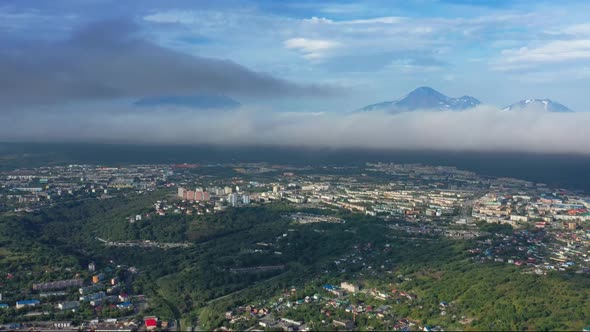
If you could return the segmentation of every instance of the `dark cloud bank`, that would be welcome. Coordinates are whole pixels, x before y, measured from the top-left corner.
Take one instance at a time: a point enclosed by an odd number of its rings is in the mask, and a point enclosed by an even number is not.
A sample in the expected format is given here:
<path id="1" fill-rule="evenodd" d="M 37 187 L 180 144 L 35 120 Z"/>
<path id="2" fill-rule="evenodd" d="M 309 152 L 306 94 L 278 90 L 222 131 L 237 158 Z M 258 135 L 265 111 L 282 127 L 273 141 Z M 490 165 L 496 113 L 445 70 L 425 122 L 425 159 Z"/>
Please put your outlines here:
<path id="1" fill-rule="evenodd" d="M 17 107 L 76 101 L 103 100 L 117 98 L 206 93 L 253 97 L 320 96 L 333 93 L 332 88 L 324 86 L 299 84 L 254 71 L 231 61 L 189 55 L 164 48 L 142 38 L 137 25 L 127 20 L 110 20 L 92 24 L 76 31 L 66 40 L 49 42 L 16 40 L 8 38 L 0 39 L 0 100 L 4 107 Z"/>

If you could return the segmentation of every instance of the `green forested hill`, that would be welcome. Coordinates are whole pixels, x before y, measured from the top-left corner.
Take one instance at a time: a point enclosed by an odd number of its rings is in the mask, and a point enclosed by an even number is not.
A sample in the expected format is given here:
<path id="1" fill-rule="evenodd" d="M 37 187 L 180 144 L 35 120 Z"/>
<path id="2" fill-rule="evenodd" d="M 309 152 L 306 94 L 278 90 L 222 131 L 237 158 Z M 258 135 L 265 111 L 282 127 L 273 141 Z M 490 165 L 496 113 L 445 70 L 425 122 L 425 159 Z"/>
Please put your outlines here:
<path id="1" fill-rule="evenodd" d="M 517 330 L 581 329 L 590 319 L 590 281 L 587 276 L 560 274 L 537 275 L 524 273 L 522 268 L 499 263 L 481 263 L 470 260 L 466 252 L 471 242 L 437 239 L 417 242 L 384 227 L 382 220 L 338 211 L 338 216 L 348 221 L 344 224 L 295 224 L 282 216 L 296 207 L 283 204 L 229 210 L 218 214 L 202 216 L 173 215 L 130 223 L 127 217 L 148 211 L 152 202 L 166 196 L 168 192 L 156 192 L 148 195 L 105 200 L 92 200 L 53 207 L 39 212 L 22 215 L 7 214 L 0 218 L 0 274 L 12 273 L 16 276 L 13 282 L 3 284 L 3 291 L 8 293 L 29 288 L 32 282 L 70 277 L 64 268 L 83 269 L 89 261 L 135 266 L 141 272 L 132 285 L 135 292 L 145 294 L 151 299 L 148 312 L 164 317 L 185 318 L 188 325 L 198 324 L 209 329 L 224 323 L 223 314 L 234 306 L 257 302 L 280 294 L 284 288 L 294 285 L 313 293 L 322 283 L 355 280 L 365 286 L 392 288 L 398 274 L 410 277 L 402 283 L 404 289 L 418 295 L 420 305 L 391 303 L 392 309 L 399 317 L 410 317 L 424 324 L 445 326 L 449 329 L 504 330 Z M 116 241 L 145 241 L 190 243 L 189 247 L 172 249 L 107 247 L 95 237 Z M 358 262 L 343 269 L 333 264 L 335 260 L 360 249 L 366 251 L 365 266 Z M 250 273 L 231 273 L 230 268 L 280 266 L 273 270 L 255 270 Z M 440 316 L 439 301 L 453 303 L 449 315 Z M 379 273 L 367 272 L 366 265 L 372 265 Z M 302 317 L 317 317 L 299 310 Z M 464 317 L 469 323 L 460 322 Z"/>

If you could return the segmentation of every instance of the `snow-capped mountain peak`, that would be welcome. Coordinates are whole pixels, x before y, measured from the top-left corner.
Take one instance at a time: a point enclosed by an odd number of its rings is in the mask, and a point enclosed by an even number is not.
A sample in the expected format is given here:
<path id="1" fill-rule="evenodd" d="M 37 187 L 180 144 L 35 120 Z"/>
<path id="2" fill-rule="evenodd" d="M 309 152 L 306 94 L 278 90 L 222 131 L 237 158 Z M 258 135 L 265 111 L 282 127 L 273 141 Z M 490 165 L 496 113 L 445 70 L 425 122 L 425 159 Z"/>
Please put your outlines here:
<path id="1" fill-rule="evenodd" d="M 558 112 L 562 113 L 567 112 L 573 112 L 572 110 L 565 106 L 557 102 L 553 101 L 549 99 L 525 99 L 504 108 L 505 111 L 518 110 L 532 110 L 552 112 Z"/>
<path id="2" fill-rule="evenodd" d="M 412 91 L 401 99 L 374 104 L 362 108 L 361 111 L 384 111 L 392 113 L 398 113 L 419 110 L 429 110 L 440 111 L 451 110 L 456 111 L 468 109 L 479 105 L 481 101 L 469 96 L 465 96 L 458 98 L 449 97 L 429 87 L 423 86 Z"/>

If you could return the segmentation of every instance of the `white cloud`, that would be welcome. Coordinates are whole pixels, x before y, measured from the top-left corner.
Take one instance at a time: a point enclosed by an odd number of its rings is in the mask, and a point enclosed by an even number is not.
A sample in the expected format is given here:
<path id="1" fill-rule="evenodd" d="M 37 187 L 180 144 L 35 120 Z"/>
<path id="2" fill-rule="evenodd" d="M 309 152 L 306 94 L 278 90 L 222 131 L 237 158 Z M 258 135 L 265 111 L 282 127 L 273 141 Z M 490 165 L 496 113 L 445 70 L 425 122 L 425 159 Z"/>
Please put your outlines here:
<path id="1" fill-rule="evenodd" d="M 585 23 L 583 24 L 579 24 L 570 26 L 563 30 L 563 32 L 568 34 L 575 35 L 582 35 L 589 36 L 590 34 L 590 23 Z"/>
<path id="2" fill-rule="evenodd" d="M 586 23 L 580 24 L 572 24 L 564 27 L 560 27 L 545 29 L 540 39 L 534 39 L 525 46 L 518 47 L 504 48 L 497 59 L 491 62 L 493 70 L 504 71 L 522 71 L 526 70 L 530 72 L 534 69 L 538 70 L 542 64 L 553 65 L 557 64 L 577 68 L 587 65 L 590 60 L 590 24 Z M 562 75 L 556 75 L 556 77 L 562 76 L 567 72 L 575 74 L 568 68 L 560 68 Z M 545 75 L 549 74 L 557 74 L 548 67 L 544 67 Z M 510 44 L 514 45 L 517 41 L 504 42 L 505 46 Z M 501 42 L 496 41 L 495 46 L 502 46 Z M 569 75 L 570 78 L 580 77 L 580 75 Z"/>
<path id="3" fill-rule="evenodd" d="M 389 17 L 380 17 L 369 19 L 352 20 L 340 22 L 343 24 L 395 24 L 403 22 L 407 20 L 407 18 L 401 17 L 391 16 L 387 16 Z"/>
<path id="4" fill-rule="evenodd" d="M 144 17 L 145 21 L 153 23 L 174 23 L 181 24 L 200 34 L 208 34 L 211 39 L 229 40 L 248 39 L 257 31 L 264 30 L 263 38 L 269 42 L 274 41 L 275 45 L 285 45 L 285 40 L 299 40 L 303 35 L 310 47 L 324 47 L 323 51 L 306 51 L 305 59 L 320 59 L 329 55 L 325 48 L 335 48 L 334 40 L 338 40 L 339 55 L 352 55 L 389 52 L 395 52 L 411 50 L 424 51 L 445 47 L 455 50 L 454 44 L 474 42 L 480 43 L 487 29 L 498 30 L 501 23 L 503 29 L 510 30 L 514 25 L 522 26 L 524 17 L 527 26 L 540 19 L 535 15 L 518 13 L 499 13 L 495 15 L 478 16 L 470 18 L 439 18 L 435 17 L 413 18 L 398 16 L 381 16 L 377 15 L 368 18 L 337 20 L 325 17 L 313 17 L 305 19 L 298 19 L 264 14 L 253 10 L 242 10 L 227 12 L 211 10 L 191 11 L 170 10 L 151 14 Z M 319 6 L 333 9 L 341 6 Z M 268 52 L 273 50 L 267 47 Z M 510 32 L 505 36 L 510 37 Z M 350 8 L 346 5 L 342 8 Z"/>
<path id="5" fill-rule="evenodd" d="M 312 39 L 302 38 L 292 38 L 284 41 L 284 46 L 288 49 L 293 49 L 298 51 L 302 53 L 304 58 L 311 60 L 318 60 L 326 56 L 328 52 L 340 46 L 339 42 L 328 40 Z"/>
<path id="6" fill-rule="evenodd" d="M 578 24 L 569 25 L 565 27 L 556 29 L 551 29 L 545 32 L 550 35 L 554 35 L 559 36 L 559 35 L 580 36 L 590 36 L 590 23 L 582 23 Z"/>
<path id="7" fill-rule="evenodd" d="M 353 14 L 365 11 L 368 7 L 364 4 L 360 3 L 336 4 L 328 4 L 321 6 L 320 11 L 324 13 L 331 14 Z"/>
<path id="8" fill-rule="evenodd" d="M 509 65 L 514 64 L 547 63 L 553 63 L 577 60 L 590 60 L 590 39 L 579 39 L 577 40 L 564 40 L 552 41 L 536 47 L 523 47 L 516 49 L 508 49 L 501 52 L 503 58 L 502 63 Z"/>
<path id="9" fill-rule="evenodd" d="M 344 25 L 360 25 L 383 24 L 396 24 L 401 23 L 408 20 L 407 18 L 397 16 L 377 17 L 369 19 L 345 20 L 341 20 L 337 21 L 333 20 L 323 17 L 314 17 L 302 21 L 315 24 L 321 24 Z"/>
<path id="10" fill-rule="evenodd" d="M 439 72 L 444 69 L 441 65 L 422 65 L 416 64 L 415 60 L 409 59 L 396 59 L 391 62 L 386 68 L 391 69 L 404 73 L 428 73 Z"/>
<path id="11" fill-rule="evenodd" d="M 197 18 L 192 12 L 172 10 L 173 11 L 159 12 L 149 15 L 144 16 L 143 19 L 147 21 L 158 23 L 171 23 L 188 24 L 192 24 L 197 23 Z"/>

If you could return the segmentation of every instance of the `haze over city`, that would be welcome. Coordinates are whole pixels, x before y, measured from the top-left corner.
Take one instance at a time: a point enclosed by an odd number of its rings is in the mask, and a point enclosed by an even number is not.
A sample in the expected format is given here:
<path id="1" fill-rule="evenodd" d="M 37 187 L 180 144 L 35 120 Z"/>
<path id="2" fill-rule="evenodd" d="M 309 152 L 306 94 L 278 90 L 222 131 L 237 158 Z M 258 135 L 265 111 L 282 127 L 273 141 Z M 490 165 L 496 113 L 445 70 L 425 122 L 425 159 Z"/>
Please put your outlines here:
<path id="1" fill-rule="evenodd" d="M 179 1 L 110 1 L 41 3 L 33 1 L 5 1 L 0 8 L 0 59 L 1 141 L 32 141 L 249 145 L 269 145 L 479 151 L 516 151 L 589 154 L 590 133 L 585 128 L 590 119 L 590 102 L 584 90 L 590 82 L 588 42 L 590 31 L 584 14 L 590 7 L 585 1 L 572 1 L 565 4 L 548 1 L 418 1 L 321 2 L 303 1 L 223 1 L 209 2 Z M 359 111 L 368 105 L 401 99 L 420 86 L 428 86 L 450 97 L 472 96 L 482 103 L 461 110 L 415 107 L 405 112 Z M 506 106 L 534 98 L 557 102 L 576 112 L 548 112 L 539 107 L 505 111 Z"/>

